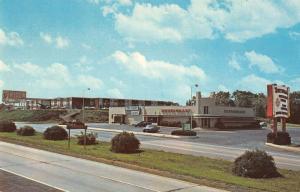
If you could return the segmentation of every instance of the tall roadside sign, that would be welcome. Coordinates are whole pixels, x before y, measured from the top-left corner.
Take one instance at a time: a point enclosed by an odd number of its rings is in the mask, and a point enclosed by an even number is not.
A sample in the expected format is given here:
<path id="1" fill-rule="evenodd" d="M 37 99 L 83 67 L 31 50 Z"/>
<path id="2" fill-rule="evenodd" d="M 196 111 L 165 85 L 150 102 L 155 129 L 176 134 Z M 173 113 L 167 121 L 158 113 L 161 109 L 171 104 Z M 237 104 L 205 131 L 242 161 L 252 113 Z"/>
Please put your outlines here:
<path id="1" fill-rule="evenodd" d="M 290 115 L 290 110 L 289 91 L 289 87 L 283 85 L 271 84 L 267 86 L 267 95 L 268 93 L 267 101 L 267 118 L 268 118 L 272 119 L 273 123 L 272 124 L 272 128 L 274 133 L 277 134 L 277 121 L 279 120 L 281 121 L 282 129 L 283 132 L 286 132 L 286 120 Z"/>

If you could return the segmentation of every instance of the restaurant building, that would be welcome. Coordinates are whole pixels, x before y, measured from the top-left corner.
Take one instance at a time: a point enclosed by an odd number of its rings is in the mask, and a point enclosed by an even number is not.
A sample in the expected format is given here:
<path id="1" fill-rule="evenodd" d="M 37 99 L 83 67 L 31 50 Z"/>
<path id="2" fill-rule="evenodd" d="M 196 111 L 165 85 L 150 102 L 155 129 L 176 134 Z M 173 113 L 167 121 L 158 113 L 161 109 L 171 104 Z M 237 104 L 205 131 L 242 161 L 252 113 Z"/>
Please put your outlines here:
<path id="1" fill-rule="evenodd" d="M 255 113 L 253 108 L 236 107 L 222 106 L 218 106 L 213 98 L 201 98 L 200 92 L 196 92 L 196 101 L 195 105 L 191 106 L 140 106 L 114 107 L 109 107 L 109 123 L 117 123 L 134 124 L 141 121 L 145 121 L 155 123 L 159 125 L 164 125 L 168 124 L 179 126 L 184 123 L 190 123 L 192 118 L 193 127 L 210 128 L 243 127 L 251 127 L 256 123 L 255 118 Z"/>

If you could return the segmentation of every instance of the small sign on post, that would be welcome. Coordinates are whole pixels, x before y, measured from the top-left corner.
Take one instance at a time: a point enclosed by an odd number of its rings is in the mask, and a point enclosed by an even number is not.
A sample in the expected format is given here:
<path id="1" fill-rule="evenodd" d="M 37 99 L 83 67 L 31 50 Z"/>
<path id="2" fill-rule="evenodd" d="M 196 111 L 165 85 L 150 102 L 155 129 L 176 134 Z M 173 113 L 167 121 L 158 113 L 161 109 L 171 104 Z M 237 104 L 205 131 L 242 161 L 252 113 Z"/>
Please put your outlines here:
<path id="1" fill-rule="evenodd" d="M 84 129 L 84 150 L 86 147 L 86 133 L 87 127 L 84 123 L 80 122 L 69 122 L 71 123 L 67 123 L 67 128 L 69 132 L 68 137 L 68 147 L 70 150 L 70 143 L 71 135 L 70 137 L 71 129 Z"/>
<path id="2" fill-rule="evenodd" d="M 182 126 L 183 131 L 185 131 L 189 130 L 190 132 L 191 128 L 191 124 L 187 123 L 183 123 Z"/>

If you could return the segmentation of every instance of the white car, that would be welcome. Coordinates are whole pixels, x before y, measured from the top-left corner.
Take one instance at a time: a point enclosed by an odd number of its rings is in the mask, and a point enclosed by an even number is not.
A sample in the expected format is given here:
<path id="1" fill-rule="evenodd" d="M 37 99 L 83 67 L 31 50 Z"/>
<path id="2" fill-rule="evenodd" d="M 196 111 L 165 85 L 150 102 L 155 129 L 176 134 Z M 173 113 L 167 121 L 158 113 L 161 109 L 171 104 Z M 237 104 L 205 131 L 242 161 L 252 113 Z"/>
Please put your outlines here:
<path id="1" fill-rule="evenodd" d="M 143 130 L 143 132 L 153 133 L 157 133 L 158 132 L 160 128 L 158 126 L 154 125 L 150 124 L 152 125 L 147 125 Z"/>

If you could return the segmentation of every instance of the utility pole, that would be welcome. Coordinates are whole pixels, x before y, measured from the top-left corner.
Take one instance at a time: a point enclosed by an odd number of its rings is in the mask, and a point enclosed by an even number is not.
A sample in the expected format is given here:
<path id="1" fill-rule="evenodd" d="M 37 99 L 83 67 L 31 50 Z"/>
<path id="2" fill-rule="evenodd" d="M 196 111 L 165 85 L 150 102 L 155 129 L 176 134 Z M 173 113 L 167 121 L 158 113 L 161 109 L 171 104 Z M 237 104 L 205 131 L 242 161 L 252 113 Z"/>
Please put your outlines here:
<path id="1" fill-rule="evenodd" d="M 194 84 L 196 85 L 191 86 L 191 106 L 193 106 L 193 95 L 192 90 L 193 86 L 198 87 L 198 84 Z M 190 126 L 191 130 L 193 127 L 193 113 L 191 109 L 191 117 L 190 124 L 191 128 Z"/>
<path id="2" fill-rule="evenodd" d="M 84 124 L 85 122 L 85 114 L 84 113 L 85 105 L 84 100 L 85 102 L 85 92 L 86 90 L 83 90 L 82 103 L 83 101 L 82 106 L 82 120 Z M 88 91 L 91 89 L 89 88 L 87 88 L 87 92 Z"/>

